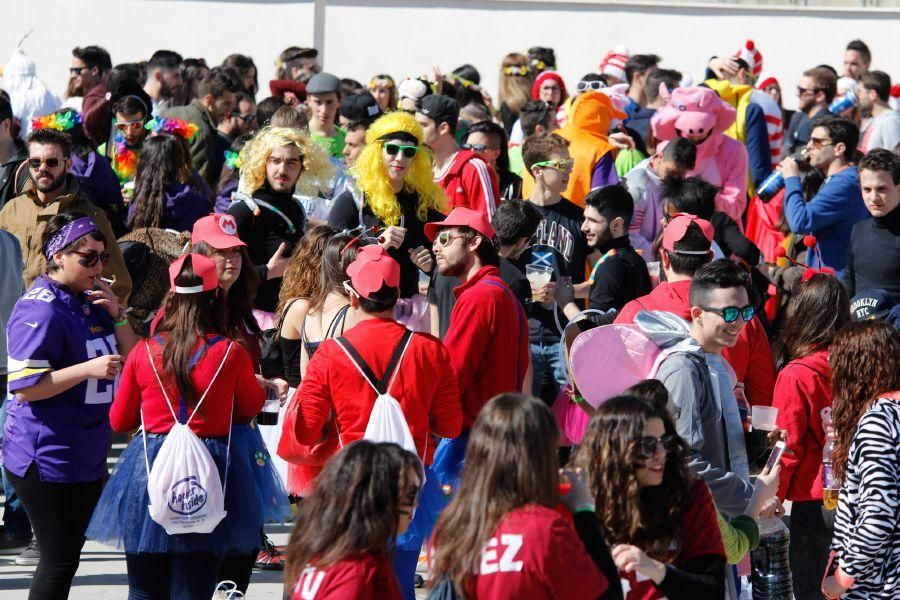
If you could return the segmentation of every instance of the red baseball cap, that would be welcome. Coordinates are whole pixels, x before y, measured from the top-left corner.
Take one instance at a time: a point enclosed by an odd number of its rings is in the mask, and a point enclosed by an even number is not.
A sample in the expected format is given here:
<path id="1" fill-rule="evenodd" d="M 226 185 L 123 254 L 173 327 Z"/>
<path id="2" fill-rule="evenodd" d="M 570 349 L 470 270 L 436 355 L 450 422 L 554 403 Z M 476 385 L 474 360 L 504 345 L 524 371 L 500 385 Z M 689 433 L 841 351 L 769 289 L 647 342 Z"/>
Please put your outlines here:
<path id="1" fill-rule="evenodd" d="M 193 245 L 201 242 L 205 242 L 215 249 L 224 249 L 247 245 L 237 236 L 237 224 L 235 218 L 228 214 L 217 214 L 213 213 L 196 221 L 192 230 L 191 241 Z"/>
<path id="2" fill-rule="evenodd" d="M 182 255 L 169 266 L 170 290 L 178 294 L 192 294 L 215 290 L 218 286 L 218 277 L 216 265 L 210 258 L 196 253 Z M 192 286 L 180 286 L 176 285 L 175 280 L 181 273 L 185 262 L 189 258 L 191 259 L 192 267 L 195 274 L 201 278 L 202 282 L 200 285 Z"/>
<path id="3" fill-rule="evenodd" d="M 688 228 L 691 223 L 696 223 L 700 228 L 708 242 L 712 243 L 714 232 L 713 225 L 709 222 L 694 215 L 683 213 L 677 213 L 664 229 L 662 244 L 663 248 L 670 252 L 676 252 L 680 254 L 700 255 L 708 253 L 709 249 L 701 251 L 699 250 L 693 251 L 683 250 L 675 251 L 674 244 L 684 238 Z"/>
<path id="4" fill-rule="evenodd" d="M 370 295 L 379 290 L 384 285 L 395 288 L 399 287 L 400 275 L 400 265 L 379 245 L 367 245 L 358 250 L 356 259 L 347 268 L 347 273 L 350 278 L 353 289 L 360 295 L 368 299 Z"/>
<path id="5" fill-rule="evenodd" d="M 289 80 L 270 80 L 269 85 L 270 91 L 273 96 L 284 98 L 285 94 L 289 92 L 295 96 L 301 101 L 305 101 L 307 96 L 305 83 Z"/>
<path id="6" fill-rule="evenodd" d="M 490 240 L 495 237 L 495 232 L 490 223 L 481 212 L 463 207 L 456 207 L 443 221 L 426 223 L 424 228 L 426 237 L 432 241 L 436 238 L 440 229 L 463 226 L 471 228 Z"/>

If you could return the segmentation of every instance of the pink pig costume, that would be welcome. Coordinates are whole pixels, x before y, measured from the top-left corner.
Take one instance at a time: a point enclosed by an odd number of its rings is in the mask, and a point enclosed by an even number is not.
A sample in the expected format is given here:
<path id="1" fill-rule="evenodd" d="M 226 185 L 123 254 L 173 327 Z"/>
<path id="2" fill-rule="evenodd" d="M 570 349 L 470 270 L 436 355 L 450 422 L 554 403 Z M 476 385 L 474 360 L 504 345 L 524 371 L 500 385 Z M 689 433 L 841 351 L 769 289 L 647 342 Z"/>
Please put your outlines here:
<path id="1" fill-rule="evenodd" d="M 720 188 L 716 201 L 716 209 L 730 215 L 740 226 L 747 203 L 748 157 L 746 149 L 742 143 L 724 134 L 736 119 L 736 110 L 721 100 L 715 91 L 709 88 L 696 86 L 676 89 L 670 95 L 664 85 L 660 85 L 660 96 L 668 101 L 651 119 L 652 131 L 657 139 L 667 141 L 679 137 L 690 137 L 710 132 L 702 142 L 698 143 L 695 168 L 688 175 L 697 176 Z"/>

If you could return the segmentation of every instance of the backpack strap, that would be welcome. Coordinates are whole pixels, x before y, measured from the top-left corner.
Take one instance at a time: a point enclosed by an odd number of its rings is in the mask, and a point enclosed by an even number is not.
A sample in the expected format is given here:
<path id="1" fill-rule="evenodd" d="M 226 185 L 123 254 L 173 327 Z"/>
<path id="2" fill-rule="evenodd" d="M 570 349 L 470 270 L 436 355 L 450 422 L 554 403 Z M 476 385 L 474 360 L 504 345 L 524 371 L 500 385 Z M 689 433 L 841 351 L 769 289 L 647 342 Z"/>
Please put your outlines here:
<path id="1" fill-rule="evenodd" d="M 407 329 L 404 333 L 394 351 L 381 379 L 377 379 L 369 366 L 345 337 L 335 338 L 338 343 L 364 378 L 379 396 L 390 392 L 399 364 L 409 345 L 413 332 Z"/>

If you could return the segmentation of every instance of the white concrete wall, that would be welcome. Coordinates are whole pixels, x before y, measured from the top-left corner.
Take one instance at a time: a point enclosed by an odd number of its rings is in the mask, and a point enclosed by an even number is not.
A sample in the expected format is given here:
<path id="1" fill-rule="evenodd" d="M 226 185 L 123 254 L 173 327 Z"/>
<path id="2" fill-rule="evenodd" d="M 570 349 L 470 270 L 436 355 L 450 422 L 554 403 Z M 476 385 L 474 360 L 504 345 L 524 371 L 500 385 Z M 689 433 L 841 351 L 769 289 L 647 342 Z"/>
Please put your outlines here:
<path id="1" fill-rule="evenodd" d="M 896 40 L 900 27 L 900 8 L 832 9 L 761 7 L 709 4 L 680 5 L 627 2 L 503 0 L 449 0 L 427 1 L 326 0 L 324 56 L 325 69 L 341 76 L 353 77 L 365 83 L 374 73 L 386 71 L 400 78 L 430 71 L 434 65 L 448 71 L 467 61 L 478 68 L 488 89 L 496 98 L 497 68 L 504 53 L 537 45 L 554 47 L 563 76 L 572 86 L 582 74 L 594 70 L 608 48 L 625 43 L 633 53 L 660 53 L 664 66 L 693 73 L 698 80 L 709 55 L 733 53 L 748 39 L 754 39 L 764 56 L 764 68 L 780 77 L 790 106 L 792 91 L 803 69 L 827 62 L 840 70 L 844 45 L 853 38 L 863 38 L 874 54 L 874 65 L 900 79 L 900 45 Z M 273 60 L 286 45 L 313 45 L 314 11 L 313 1 L 297 2 L 274 0 L 257 2 L 184 0 L 43 0 L 39 2 L 8 2 L 0 26 L 0 60 L 4 61 L 21 36 L 35 28 L 23 46 L 37 62 L 39 75 L 56 91 L 64 91 L 72 46 L 96 43 L 107 47 L 115 63 L 141 60 L 159 48 L 170 48 L 190 57 L 203 56 L 213 65 L 235 50 L 253 56 L 259 68 L 262 91 L 274 71 Z"/>

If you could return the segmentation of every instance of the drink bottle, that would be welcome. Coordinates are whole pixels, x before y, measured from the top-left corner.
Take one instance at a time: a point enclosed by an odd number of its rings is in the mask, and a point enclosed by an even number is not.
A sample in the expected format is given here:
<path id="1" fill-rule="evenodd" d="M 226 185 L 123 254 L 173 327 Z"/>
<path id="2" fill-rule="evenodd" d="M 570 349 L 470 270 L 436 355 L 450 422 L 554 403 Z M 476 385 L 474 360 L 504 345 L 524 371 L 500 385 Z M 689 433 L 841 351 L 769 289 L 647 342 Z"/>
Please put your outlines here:
<path id="1" fill-rule="evenodd" d="M 856 93 L 850 89 L 845 95 L 838 98 L 835 98 L 829 106 L 829 111 L 836 116 L 845 111 L 854 107 L 858 104 L 858 99 Z"/>
<path id="2" fill-rule="evenodd" d="M 767 202 L 773 198 L 784 186 L 784 176 L 780 170 L 774 170 L 760 185 L 757 191 L 757 195 L 763 202 Z M 805 148 L 791 156 L 798 164 L 802 170 L 806 170 L 808 166 L 807 158 L 808 150 Z"/>
<path id="3" fill-rule="evenodd" d="M 759 545 L 751 554 L 751 574 L 752 596 L 753 600 L 789 600 L 793 599 L 792 576 L 790 568 L 788 551 L 790 535 L 787 526 L 778 517 L 759 520 L 760 539 Z"/>
<path id="4" fill-rule="evenodd" d="M 833 456 L 835 441 L 833 433 L 827 433 L 826 440 L 823 450 L 823 476 L 822 480 L 823 492 L 823 501 L 824 507 L 828 510 L 833 510 L 837 508 L 840 485 L 834 474 L 833 465 Z"/>

